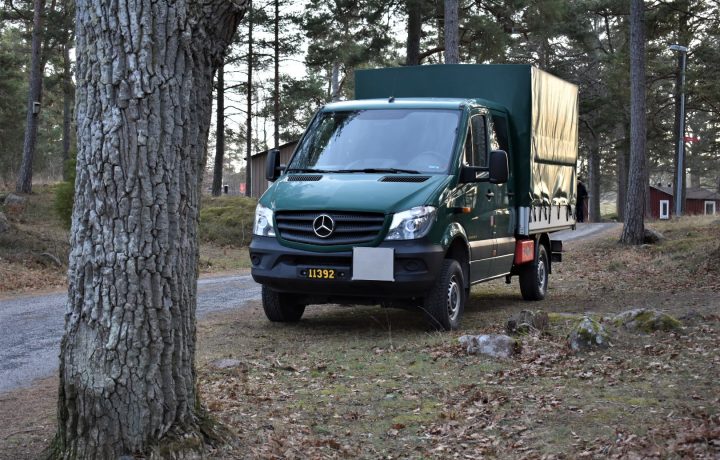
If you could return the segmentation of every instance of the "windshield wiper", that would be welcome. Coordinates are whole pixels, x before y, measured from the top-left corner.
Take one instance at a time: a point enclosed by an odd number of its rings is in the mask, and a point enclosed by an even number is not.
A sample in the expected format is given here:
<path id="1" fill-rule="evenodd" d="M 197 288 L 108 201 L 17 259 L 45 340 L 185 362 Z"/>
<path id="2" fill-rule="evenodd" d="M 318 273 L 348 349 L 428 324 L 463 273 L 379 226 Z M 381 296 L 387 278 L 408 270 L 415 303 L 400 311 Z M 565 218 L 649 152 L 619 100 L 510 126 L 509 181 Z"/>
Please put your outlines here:
<path id="1" fill-rule="evenodd" d="M 420 174 L 420 171 L 407 169 L 389 168 L 365 168 L 363 169 L 353 169 L 335 170 L 330 172 L 343 173 L 388 173 L 397 174 L 401 173 L 410 174 Z"/>
<path id="2" fill-rule="evenodd" d="M 286 170 L 286 172 L 290 172 L 311 173 L 322 173 L 335 172 L 333 171 L 325 170 L 321 169 L 307 168 L 290 168 Z"/>

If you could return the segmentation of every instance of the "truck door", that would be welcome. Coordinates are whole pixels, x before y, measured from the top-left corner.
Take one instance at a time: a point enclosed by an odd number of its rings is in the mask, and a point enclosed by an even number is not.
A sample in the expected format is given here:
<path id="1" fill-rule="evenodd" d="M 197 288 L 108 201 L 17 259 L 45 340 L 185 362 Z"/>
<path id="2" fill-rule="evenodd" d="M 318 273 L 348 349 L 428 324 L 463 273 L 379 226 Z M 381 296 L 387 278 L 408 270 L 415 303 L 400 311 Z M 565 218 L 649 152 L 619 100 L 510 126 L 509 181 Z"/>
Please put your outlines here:
<path id="1" fill-rule="evenodd" d="M 511 210 L 515 200 L 514 189 L 513 158 L 509 142 L 508 120 L 504 113 L 492 112 L 488 125 L 488 137 L 490 150 L 504 150 L 508 155 L 510 176 L 507 184 L 493 184 L 485 183 L 487 191 L 493 194 L 492 205 L 493 209 L 490 220 L 496 244 L 490 269 L 492 276 L 499 276 L 510 272 L 513 262 L 515 246 L 515 234 L 514 221 Z"/>
<path id="2" fill-rule="evenodd" d="M 458 220 L 465 229 L 471 247 L 470 277 L 472 283 L 492 276 L 491 263 L 496 244 L 490 222 L 495 204 L 492 196 L 488 196 L 488 182 L 475 182 L 474 183 L 460 184 L 454 194 L 454 209 L 463 210 L 458 216 Z M 463 161 L 466 165 L 483 167 L 487 166 L 488 157 L 487 138 L 487 119 L 485 113 L 480 112 L 472 115 L 468 124 Z"/>

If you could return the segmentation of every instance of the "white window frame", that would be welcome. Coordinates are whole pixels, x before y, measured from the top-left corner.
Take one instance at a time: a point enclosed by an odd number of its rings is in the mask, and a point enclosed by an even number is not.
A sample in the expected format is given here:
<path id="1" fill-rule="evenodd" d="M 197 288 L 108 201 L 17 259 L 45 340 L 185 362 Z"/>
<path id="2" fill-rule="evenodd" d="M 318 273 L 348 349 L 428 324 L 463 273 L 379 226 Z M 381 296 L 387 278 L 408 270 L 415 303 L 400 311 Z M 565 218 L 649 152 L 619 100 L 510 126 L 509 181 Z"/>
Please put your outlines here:
<path id="1" fill-rule="evenodd" d="M 716 205 L 715 201 L 705 201 L 704 204 L 704 214 L 707 215 L 715 215 L 716 213 Z M 707 212 L 708 208 L 708 205 L 712 205 L 712 212 L 710 213 Z"/>
<path id="2" fill-rule="evenodd" d="M 659 203 L 660 206 L 659 211 L 659 218 L 662 220 L 666 220 L 670 218 L 670 201 L 668 200 L 660 200 Z M 662 211 L 664 210 L 665 212 Z"/>

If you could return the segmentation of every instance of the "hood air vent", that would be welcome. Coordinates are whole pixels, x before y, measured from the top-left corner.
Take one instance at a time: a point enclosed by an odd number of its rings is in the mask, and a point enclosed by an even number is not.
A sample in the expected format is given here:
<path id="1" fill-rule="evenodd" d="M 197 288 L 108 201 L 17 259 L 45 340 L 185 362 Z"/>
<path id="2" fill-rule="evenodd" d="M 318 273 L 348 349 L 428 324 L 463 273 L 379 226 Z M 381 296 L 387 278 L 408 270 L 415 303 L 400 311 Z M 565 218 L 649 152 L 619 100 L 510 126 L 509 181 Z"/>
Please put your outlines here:
<path id="1" fill-rule="evenodd" d="M 378 180 L 381 182 L 390 182 L 411 183 L 420 183 L 428 180 L 430 176 L 403 176 L 394 175 L 390 176 L 385 176 Z"/>
<path id="2" fill-rule="evenodd" d="M 287 181 L 318 181 L 324 176 L 320 175 L 312 175 L 302 174 L 300 175 L 289 175 Z"/>

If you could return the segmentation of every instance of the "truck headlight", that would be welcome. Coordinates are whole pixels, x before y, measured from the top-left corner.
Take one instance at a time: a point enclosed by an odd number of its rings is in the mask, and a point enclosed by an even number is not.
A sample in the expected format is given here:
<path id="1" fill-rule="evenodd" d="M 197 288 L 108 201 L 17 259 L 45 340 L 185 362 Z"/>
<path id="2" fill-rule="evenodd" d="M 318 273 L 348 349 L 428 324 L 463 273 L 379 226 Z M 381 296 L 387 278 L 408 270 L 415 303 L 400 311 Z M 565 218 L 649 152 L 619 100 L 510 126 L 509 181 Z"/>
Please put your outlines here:
<path id="1" fill-rule="evenodd" d="M 436 208 L 429 206 L 420 206 L 394 214 L 386 240 L 406 240 L 422 238 L 427 235 L 435 219 L 436 213 Z"/>
<path id="2" fill-rule="evenodd" d="M 253 230 L 253 234 L 261 236 L 275 237 L 275 232 L 273 224 L 273 211 L 259 203 L 256 208 Z"/>

